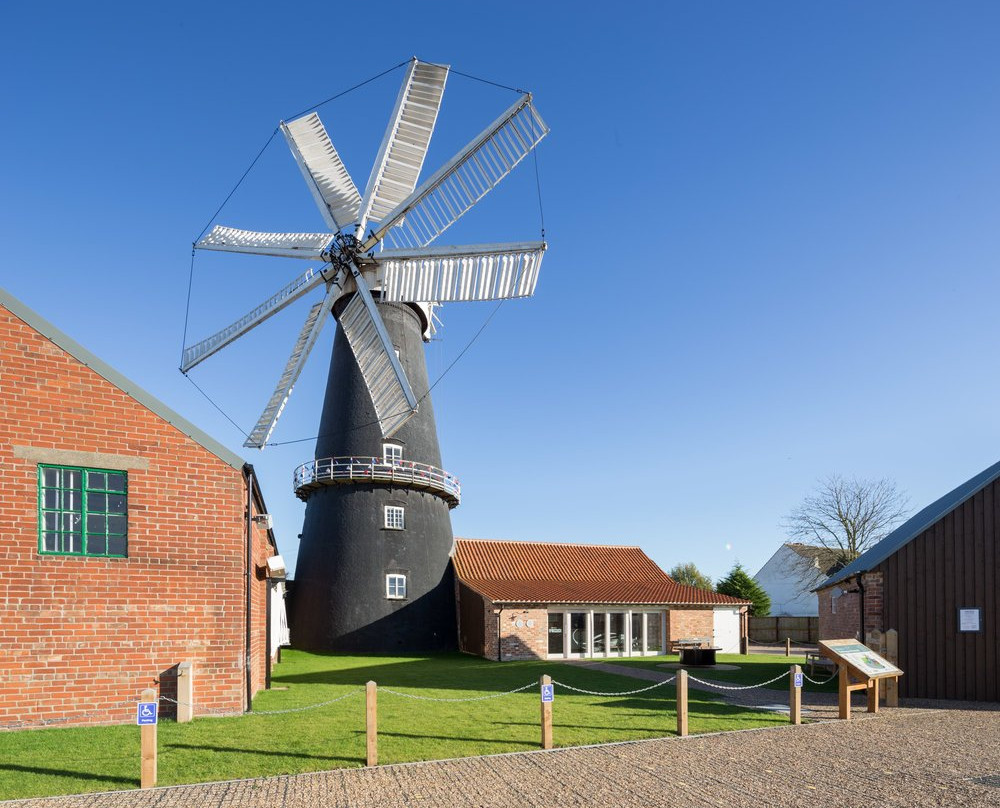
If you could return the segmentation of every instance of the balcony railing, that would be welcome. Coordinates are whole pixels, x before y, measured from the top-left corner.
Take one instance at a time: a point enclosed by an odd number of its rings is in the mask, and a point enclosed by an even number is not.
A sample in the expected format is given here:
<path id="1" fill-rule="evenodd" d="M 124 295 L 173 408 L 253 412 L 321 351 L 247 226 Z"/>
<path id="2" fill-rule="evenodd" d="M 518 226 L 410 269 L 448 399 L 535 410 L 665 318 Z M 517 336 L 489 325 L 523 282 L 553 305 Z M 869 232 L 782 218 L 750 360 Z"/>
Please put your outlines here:
<path id="1" fill-rule="evenodd" d="M 390 461 L 375 457 L 337 457 L 313 460 L 295 469 L 293 481 L 296 496 L 305 501 L 314 490 L 327 485 L 368 483 L 385 483 L 428 491 L 443 498 L 451 509 L 460 503 L 461 487 L 457 478 L 441 469 L 425 464 L 402 460 Z"/>

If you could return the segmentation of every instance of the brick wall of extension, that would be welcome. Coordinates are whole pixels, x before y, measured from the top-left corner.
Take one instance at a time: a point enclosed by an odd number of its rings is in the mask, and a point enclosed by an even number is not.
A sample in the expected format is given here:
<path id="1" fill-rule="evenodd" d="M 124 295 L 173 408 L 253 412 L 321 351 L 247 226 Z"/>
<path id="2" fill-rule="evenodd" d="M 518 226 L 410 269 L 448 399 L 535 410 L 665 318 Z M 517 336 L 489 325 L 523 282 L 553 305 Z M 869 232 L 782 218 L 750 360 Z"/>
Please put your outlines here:
<path id="1" fill-rule="evenodd" d="M 861 593 L 856 580 L 852 578 L 837 587 L 829 587 L 818 592 L 819 620 L 819 639 L 842 639 L 853 638 L 862 639 L 861 624 Z M 881 572 L 863 573 L 861 582 L 864 592 L 864 634 L 877 629 L 881 631 L 892 627 L 883 625 L 883 578 Z"/>
<path id="2" fill-rule="evenodd" d="M 0 306 L 0 399 L 3 403 L 3 424 L 0 428 L 0 466 L 5 472 L 0 512 L 0 648 L 0 727 L 122 722 L 134 719 L 134 703 L 142 689 L 162 684 L 161 695 L 169 696 L 177 663 L 194 662 L 198 711 L 241 712 L 245 701 L 245 524 L 246 485 L 242 471 L 230 466 Z M 128 558 L 105 558 L 42 554 L 39 550 L 38 465 L 48 463 L 127 471 Z M 252 691 L 264 685 L 267 582 L 258 574 L 252 582 L 252 611 L 257 617 L 251 651 Z M 270 553 L 265 529 L 254 529 L 254 567 L 261 567 Z"/>

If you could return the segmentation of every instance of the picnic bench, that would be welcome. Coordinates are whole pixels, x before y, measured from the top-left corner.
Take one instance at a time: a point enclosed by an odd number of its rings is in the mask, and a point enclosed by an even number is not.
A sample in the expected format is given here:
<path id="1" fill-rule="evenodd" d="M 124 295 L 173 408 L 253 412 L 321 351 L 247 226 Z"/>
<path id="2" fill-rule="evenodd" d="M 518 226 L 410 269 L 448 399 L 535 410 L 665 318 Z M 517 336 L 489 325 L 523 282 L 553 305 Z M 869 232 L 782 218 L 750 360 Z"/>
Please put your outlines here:
<path id="1" fill-rule="evenodd" d="M 823 656 L 819 652 L 809 651 L 805 653 L 806 666 L 808 664 L 810 676 L 815 675 L 815 670 L 817 666 L 830 670 L 834 665 L 833 661 L 828 658 Z"/>
<path id="2" fill-rule="evenodd" d="M 681 665 L 698 666 L 710 666 L 716 664 L 716 652 L 722 648 L 712 646 L 712 638 L 708 637 L 700 638 L 685 638 L 671 641 L 671 652 L 679 654 Z"/>

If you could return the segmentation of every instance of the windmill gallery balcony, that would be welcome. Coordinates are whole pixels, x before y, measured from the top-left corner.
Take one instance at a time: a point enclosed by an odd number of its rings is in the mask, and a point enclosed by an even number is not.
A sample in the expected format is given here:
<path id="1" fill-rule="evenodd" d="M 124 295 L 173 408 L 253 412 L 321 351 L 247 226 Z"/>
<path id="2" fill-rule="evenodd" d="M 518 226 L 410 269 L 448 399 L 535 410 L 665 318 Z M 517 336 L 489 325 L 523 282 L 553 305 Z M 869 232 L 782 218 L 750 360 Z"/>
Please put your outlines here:
<path id="1" fill-rule="evenodd" d="M 460 503 L 461 487 L 457 477 L 433 466 L 404 460 L 390 461 L 376 457 L 355 457 L 318 458 L 294 469 L 294 494 L 303 501 L 307 500 L 312 491 L 324 486 L 372 483 L 381 483 L 427 491 L 443 498 L 451 509 Z"/>

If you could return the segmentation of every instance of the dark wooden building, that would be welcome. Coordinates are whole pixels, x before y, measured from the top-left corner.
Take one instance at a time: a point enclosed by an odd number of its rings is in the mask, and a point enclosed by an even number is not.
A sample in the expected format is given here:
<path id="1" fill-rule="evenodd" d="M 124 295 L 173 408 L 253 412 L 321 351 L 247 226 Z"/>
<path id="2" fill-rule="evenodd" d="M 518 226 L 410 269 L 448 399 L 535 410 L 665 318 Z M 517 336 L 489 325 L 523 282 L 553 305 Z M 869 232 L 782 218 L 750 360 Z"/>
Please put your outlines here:
<path id="1" fill-rule="evenodd" d="M 873 630 L 897 629 L 899 636 L 900 695 L 905 697 L 986 701 L 1000 701 L 1000 627 L 997 620 L 1000 571 L 1000 463 L 996 463 L 920 511 L 879 543 L 825 581 L 819 589 L 820 638 L 860 637 Z"/>

